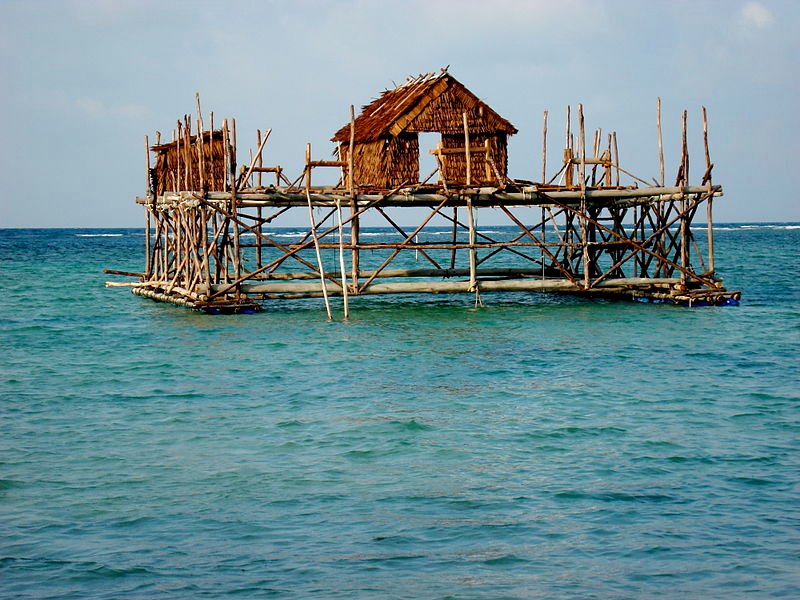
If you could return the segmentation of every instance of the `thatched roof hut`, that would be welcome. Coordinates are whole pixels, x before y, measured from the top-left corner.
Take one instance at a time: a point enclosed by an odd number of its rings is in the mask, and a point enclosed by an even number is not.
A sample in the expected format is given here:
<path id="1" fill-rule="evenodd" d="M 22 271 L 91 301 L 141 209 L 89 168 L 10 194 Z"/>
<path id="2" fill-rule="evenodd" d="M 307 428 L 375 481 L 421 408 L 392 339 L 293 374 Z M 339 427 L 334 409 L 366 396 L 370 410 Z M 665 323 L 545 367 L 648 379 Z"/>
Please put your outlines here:
<path id="1" fill-rule="evenodd" d="M 449 185 L 465 185 L 467 177 L 464 126 L 464 115 L 466 111 L 470 143 L 470 164 L 470 185 L 498 185 L 497 175 L 505 176 L 507 172 L 507 136 L 517 133 L 517 129 L 482 101 L 446 71 L 431 73 L 409 80 L 393 89 L 384 91 L 380 97 L 365 107 L 354 122 L 353 174 L 356 186 L 388 189 L 419 181 L 419 132 L 440 133 L 439 157 L 442 168 L 440 175 Z M 339 144 L 340 160 L 347 162 L 350 138 L 350 124 L 346 124 L 331 139 Z"/>
<path id="2" fill-rule="evenodd" d="M 185 133 L 179 140 L 151 146 L 151 150 L 156 153 L 156 165 L 151 170 L 151 185 L 157 196 L 167 191 L 199 190 L 203 187 L 213 191 L 223 190 L 225 183 L 225 147 L 222 130 L 204 132 L 202 136 L 202 146 L 198 152 L 199 136 Z M 202 154 L 202 163 L 198 158 Z"/>

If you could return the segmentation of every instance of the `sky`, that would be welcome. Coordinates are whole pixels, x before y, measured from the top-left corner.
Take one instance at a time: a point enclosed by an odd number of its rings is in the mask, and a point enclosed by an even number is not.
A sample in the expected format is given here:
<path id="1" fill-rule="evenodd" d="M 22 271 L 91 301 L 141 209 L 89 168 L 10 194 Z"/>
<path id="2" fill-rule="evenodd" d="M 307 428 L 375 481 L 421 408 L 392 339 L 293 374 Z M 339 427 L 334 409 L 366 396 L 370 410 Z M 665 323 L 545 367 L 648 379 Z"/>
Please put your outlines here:
<path id="1" fill-rule="evenodd" d="M 350 104 L 359 108 L 407 77 L 449 66 L 448 71 L 520 130 L 509 142 L 509 176 L 540 180 L 543 110 L 549 110 L 548 163 L 555 166 L 562 150 L 566 105 L 584 104 L 587 130 L 617 131 L 622 167 L 647 179 L 659 176 L 655 101 L 661 96 L 668 181 L 677 170 L 682 110 L 688 110 L 692 178 L 699 179 L 704 170 L 700 107 L 707 106 L 714 181 L 724 186 L 725 196 L 714 203 L 716 222 L 800 221 L 800 208 L 792 177 L 800 152 L 797 102 L 800 95 L 800 2 L 773 0 L 559 0 L 352 0 L 236 1 L 224 2 L 145 0 L 0 0 L 0 112 L 3 116 L 0 150 L 0 227 L 141 227 L 144 214 L 133 198 L 145 192 L 144 136 L 170 132 L 181 115 L 194 112 L 195 92 L 200 92 L 204 112 L 236 118 L 240 164 L 255 143 L 257 128 L 274 130 L 265 150 L 265 164 L 280 164 L 291 174 L 301 173 L 307 141 L 312 144 L 314 158 L 328 158 L 332 151 L 331 134 L 348 121 Z"/>

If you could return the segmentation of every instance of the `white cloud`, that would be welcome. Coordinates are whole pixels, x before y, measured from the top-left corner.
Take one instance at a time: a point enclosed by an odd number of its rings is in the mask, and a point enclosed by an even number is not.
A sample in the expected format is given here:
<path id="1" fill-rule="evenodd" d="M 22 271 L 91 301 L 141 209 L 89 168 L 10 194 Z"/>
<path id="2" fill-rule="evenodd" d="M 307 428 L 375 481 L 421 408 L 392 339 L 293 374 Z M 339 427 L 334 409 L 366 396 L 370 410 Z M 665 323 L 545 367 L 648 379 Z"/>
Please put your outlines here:
<path id="1" fill-rule="evenodd" d="M 759 2 L 753 1 L 748 1 L 742 8 L 740 12 L 740 21 L 742 25 L 749 28 L 753 28 L 761 30 L 768 28 L 774 23 L 775 18 L 768 8 Z"/>
<path id="2" fill-rule="evenodd" d="M 91 117 L 112 117 L 135 120 L 144 118 L 150 116 L 150 112 L 146 107 L 134 104 L 125 104 L 113 106 L 107 105 L 99 99 L 83 96 L 76 99 L 74 103 L 76 108 L 81 112 Z"/>
<path id="3" fill-rule="evenodd" d="M 433 2 L 423 0 L 417 3 L 417 10 L 423 22 L 428 18 L 440 25 L 445 25 L 454 31 L 463 34 L 465 29 L 469 31 L 476 29 L 483 32 L 484 37 L 499 36 L 504 31 L 524 32 L 528 28 L 539 28 L 553 23 L 557 19 L 562 27 L 576 22 L 585 23 L 597 18 L 602 11 L 594 4 L 585 0 L 561 0 L 557 2 L 550 0 L 495 0 L 490 3 L 480 0 L 437 0 Z"/>

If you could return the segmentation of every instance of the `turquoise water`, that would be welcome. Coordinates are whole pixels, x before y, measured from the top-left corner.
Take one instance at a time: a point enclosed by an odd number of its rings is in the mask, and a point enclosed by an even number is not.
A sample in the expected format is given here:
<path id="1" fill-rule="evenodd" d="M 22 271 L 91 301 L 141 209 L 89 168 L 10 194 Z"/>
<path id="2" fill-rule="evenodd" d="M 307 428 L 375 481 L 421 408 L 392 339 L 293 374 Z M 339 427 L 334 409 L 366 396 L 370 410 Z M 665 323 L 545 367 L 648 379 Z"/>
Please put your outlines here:
<path id="1" fill-rule="evenodd" d="M 800 597 L 800 289 L 798 285 L 800 226 L 721 226 L 716 239 L 719 269 L 729 287 L 744 291 L 741 307 L 693 309 L 529 295 L 485 295 L 482 310 L 468 296 L 363 298 L 354 303 L 350 322 L 325 322 L 321 300 L 291 302 L 256 315 L 206 316 L 105 288 L 102 267 L 140 270 L 143 240 L 140 230 L 0 230 L 0 433 L 0 596 L 4 598 L 189 598 L 212 597 L 515 598 Z"/>

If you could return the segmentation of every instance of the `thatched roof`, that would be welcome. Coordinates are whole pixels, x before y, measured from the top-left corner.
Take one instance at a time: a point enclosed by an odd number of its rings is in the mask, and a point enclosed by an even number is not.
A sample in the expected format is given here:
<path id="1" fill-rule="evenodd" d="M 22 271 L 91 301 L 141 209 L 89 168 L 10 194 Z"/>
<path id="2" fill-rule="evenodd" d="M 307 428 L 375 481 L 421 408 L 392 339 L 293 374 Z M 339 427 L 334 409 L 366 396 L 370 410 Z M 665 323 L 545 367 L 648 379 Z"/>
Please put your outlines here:
<path id="1" fill-rule="evenodd" d="M 215 142 L 221 141 L 223 136 L 223 129 L 219 129 L 214 131 L 203 131 L 203 139 L 205 143 L 209 143 L 213 136 Z M 157 153 L 162 152 L 169 151 L 177 147 L 177 141 L 173 141 L 156 145 L 152 145 L 150 148 L 152 151 Z M 193 145 L 197 139 L 198 135 L 190 135 L 190 141 Z M 184 140 L 182 137 L 180 141 L 184 145 Z"/>
<path id="2" fill-rule="evenodd" d="M 446 71 L 442 70 L 439 74 L 429 73 L 409 80 L 393 89 L 384 91 L 379 98 L 363 108 L 361 113 L 355 120 L 355 141 L 360 143 L 373 141 L 388 136 L 396 136 L 405 131 L 429 131 L 445 133 L 458 133 L 462 129 L 461 112 L 453 109 L 457 108 L 470 112 L 470 130 L 475 119 L 479 122 L 479 130 L 514 134 L 518 131 L 512 124 L 494 111 Z M 347 142 L 350 138 L 350 123 L 339 130 L 331 140 L 337 142 Z M 446 97 L 448 110 L 439 117 L 430 113 L 439 109 Z M 428 124 L 422 128 L 414 128 L 414 122 L 421 117 Z"/>

